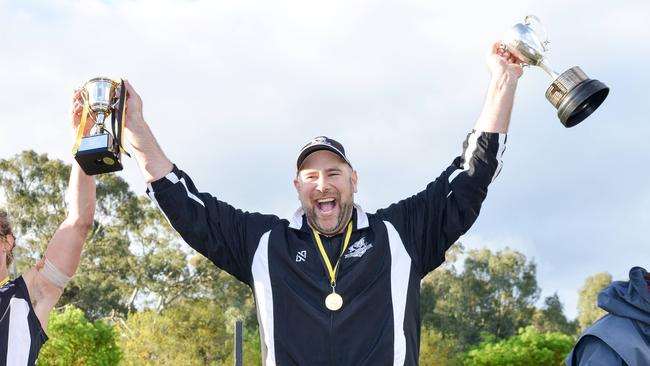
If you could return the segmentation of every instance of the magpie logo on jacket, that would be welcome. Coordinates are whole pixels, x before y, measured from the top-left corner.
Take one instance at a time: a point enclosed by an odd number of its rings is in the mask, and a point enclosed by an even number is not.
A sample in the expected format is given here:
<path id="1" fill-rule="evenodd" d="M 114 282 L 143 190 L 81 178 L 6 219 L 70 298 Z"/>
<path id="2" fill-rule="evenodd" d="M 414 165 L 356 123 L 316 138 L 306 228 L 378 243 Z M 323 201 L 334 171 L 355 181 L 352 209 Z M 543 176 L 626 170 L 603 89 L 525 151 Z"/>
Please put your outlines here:
<path id="1" fill-rule="evenodd" d="M 374 246 L 370 243 L 366 243 L 365 238 L 362 238 L 350 246 L 348 253 L 344 255 L 344 258 L 353 258 L 351 257 L 359 258 L 363 256 L 366 252 L 366 251 L 370 249 Z"/>

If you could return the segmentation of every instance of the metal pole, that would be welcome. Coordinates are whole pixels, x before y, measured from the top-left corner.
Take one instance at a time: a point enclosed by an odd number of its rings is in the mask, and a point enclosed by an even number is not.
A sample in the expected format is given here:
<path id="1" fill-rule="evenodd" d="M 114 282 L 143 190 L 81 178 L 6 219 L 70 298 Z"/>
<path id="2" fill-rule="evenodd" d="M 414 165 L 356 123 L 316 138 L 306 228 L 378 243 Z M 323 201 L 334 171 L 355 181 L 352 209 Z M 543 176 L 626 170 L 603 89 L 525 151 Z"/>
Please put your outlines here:
<path id="1" fill-rule="evenodd" d="M 235 339 L 234 366 L 243 366 L 243 320 L 236 320 L 235 325 Z"/>

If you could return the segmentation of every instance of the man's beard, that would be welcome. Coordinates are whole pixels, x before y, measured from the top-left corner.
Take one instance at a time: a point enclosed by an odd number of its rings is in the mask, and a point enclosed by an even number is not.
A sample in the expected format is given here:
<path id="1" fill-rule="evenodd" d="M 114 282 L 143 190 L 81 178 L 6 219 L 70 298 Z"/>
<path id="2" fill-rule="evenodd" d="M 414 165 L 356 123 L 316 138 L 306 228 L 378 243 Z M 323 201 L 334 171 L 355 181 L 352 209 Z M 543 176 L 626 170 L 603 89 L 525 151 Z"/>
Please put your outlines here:
<path id="1" fill-rule="evenodd" d="M 309 210 L 305 210 L 306 217 L 308 222 L 310 226 L 321 234 L 330 236 L 335 235 L 343 231 L 344 227 L 348 224 L 352 216 L 353 204 L 354 203 L 350 202 L 345 204 L 341 204 L 335 227 L 333 229 L 327 230 L 318 224 L 318 218 L 316 214 L 316 206 L 314 206 Z"/>

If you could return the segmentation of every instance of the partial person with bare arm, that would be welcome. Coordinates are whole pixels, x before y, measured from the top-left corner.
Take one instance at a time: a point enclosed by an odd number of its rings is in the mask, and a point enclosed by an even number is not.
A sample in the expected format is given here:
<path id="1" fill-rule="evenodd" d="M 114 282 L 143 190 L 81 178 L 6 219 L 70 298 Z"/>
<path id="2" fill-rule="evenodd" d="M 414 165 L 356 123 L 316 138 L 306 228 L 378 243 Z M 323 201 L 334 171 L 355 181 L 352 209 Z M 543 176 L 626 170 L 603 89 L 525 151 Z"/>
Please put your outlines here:
<path id="1" fill-rule="evenodd" d="M 13 251 L 19 238 L 15 237 L 8 214 L 5 210 L 0 210 L 0 366 L 30 366 L 35 364 L 39 351 L 48 338 L 46 334 L 49 314 L 57 303 L 66 285 L 77 269 L 85 240 L 93 224 L 95 208 L 95 178 L 86 175 L 73 158 L 67 196 L 67 217 L 60 225 L 52 237 L 40 262 L 15 279 L 9 279 L 9 267 L 13 259 Z M 82 107 L 80 92 L 74 92 L 72 104 L 72 129 L 78 128 Z"/>
<path id="2" fill-rule="evenodd" d="M 300 150 L 295 163 L 296 175 L 293 181 L 300 203 L 294 214 L 285 219 L 272 215 L 242 211 L 208 193 L 199 191 L 188 174 L 172 164 L 160 148 L 142 115 L 142 100 L 129 83 L 125 132 L 147 184 L 147 193 L 187 243 L 217 266 L 248 285 L 255 294 L 264 365 L 296 365 L 399 365 L 412 366 L 418 364 L 420 337 L 420 280 L 442 263 L 446 251 L 476 220 L 490 184 L 499 173 L 518 79 L 522 74 L 521 62 L 495 44 L 489 51 L 487 61 L 492 77 L 482 112 L 463 145 L 463 150 L 437 178 L 433 177 L 421 191 L 374 213 L 365 213 L 355 201 L 358 177 L 341 143 L 325 136 L 315 137 Z M 273 146 L 263 146 L 258 153 L 263 156 L 264 150 Z"/>

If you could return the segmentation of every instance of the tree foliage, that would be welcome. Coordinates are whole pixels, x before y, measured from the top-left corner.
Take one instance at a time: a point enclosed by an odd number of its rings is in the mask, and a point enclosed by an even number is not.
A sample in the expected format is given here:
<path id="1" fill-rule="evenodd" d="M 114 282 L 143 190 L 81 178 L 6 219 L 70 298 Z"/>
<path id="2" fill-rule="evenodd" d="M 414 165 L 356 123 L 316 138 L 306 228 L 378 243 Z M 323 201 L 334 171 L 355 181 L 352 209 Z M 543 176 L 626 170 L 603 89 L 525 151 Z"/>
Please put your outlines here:
<path id="1" fill-rule="evenodd" d="M 421 331 L 420 348 L 419 362 L 421 365 L 434 366 L 449 366 L 458 365 L 460 361 L 455 353 L 458 345 L 456 340 L 445 336 L 438 331 L 424 326 Z"/>
<path id="2" fill-rule="evenodd" d="M 606 272 L 602 272 L 587 278 L 579 291 L 578 310 L 579 331 L 581 332 L 598 319 L 606 314 L 604 310 L 598 307 L 598 293 L 612 282 L 612 275 Z"/>
<path id="3" fill-rule="evenodd" d="M 72 306 L 67 306 L 62 313 L 54 311 L 50 314 L 48 329 L 49 340 L 45 344 L 40 353 L 38 361 L 38 366 L 106 366 L 117 365 L 121 358 L 122 354 L 116 343 L 116 336 L 111 326 L 101 321 L 90 322 L 84 315 L 82 311 Z"/>
<path id="4" fill-rule="evenodd" d="M 549 332 L 559 332 L 570 335 L 576 334 L 577 330 L 577 321 L 569 321 L 564 314 L 563 307 L 558 295 L 555 293 L 551 296 L 545 298 L 543 309 L 537 309 L 533 316 L 532 323 L 537 331 L 544 333 Z"/>
<path id="5" fill-rule="evenodd" d="M 133 314 L 119 327 L 121 335 L 120 343 L 125 353 L 123 365 L 231 365 L 233 355 L 234 321 L 241 315 L 224 304 L 203 298 L 179 301 L 159 313 L 149 310 Z M 252 365 L 261 363 L 259 355 L 259 336 L 247 333 L 244 363 Z"/>
<path id="6" fill-rule="evenodd" d="M 536 265 L 531 261 L 527 261 L 523 254 L 507 248 L 505 250 L 493 252 L 488 249 L 472 250 L 468 251 L 464 261 L 462 271 L 457 271 L 452 261 L 437 269 L 426 277 L 423 282 L 421 303 L 423 323 L 447 336 L 457 339 L 462 350 L 472 345 L 477 344 L 486 337 L 494 337 L 498 340 L 505 339 L 516 334 L 518 328 L 528 325 L 535 310 L 534 304 L 540 294 L 536 279 Z M 462 255 L 462 248 L 451 253 L 457 256 Z"/>
<path id="7" fill-rule="evenodd" d="M 477 347 L 467 352 L 463 357 L 463 366 L 499 366 L 503 365 L 514 366 L 557 366 L 564 365 L 564 361 L 573 346 L 574 338 L 558 332 L 540 333 L 531 326 L 520 329 L 518 334 L 498 342 L 483 342 Z"/>
<path id="8" fill-rule="evenodd" d="M 0 187 L 4 193 L 6 206 L 14 226 L 14 231 L 17 235 L 17 242 L 15 267 L 19 273 L 24 272 L 26 268 L 33 265 L 43 252 L 52 234 L 58 226 L 61 220 L 51 220 L 55 218 L 63 218 L 65 214 L 65 194 L 70 168 L 60 161 L 48 159 L 46 154 L 37 154 L 33 151 L 25 151 L 12 159 L 6 160 L 0 160 Z"/>
<path id="9" fill-rule="evenodd" d="M 84 251 L 77 274 L 65 290 L 59 303 L 71 303 L 83 310 L 93 320 L 117 313 L 125 316 L 129 308 L 136 306 L 143 308 L 161 308 L 183 297 L 198 274 L 189 264 L 186 252 L 181 249 L 177 235 L 158 211 L 148 199 L 136 196 L 125 181 L 115 174 L 97 175 L 97 208 L 93 227 L 86 241 Z M 46 154 L 38 154 L 33 151 L 26 151 L 12 158 L 0 160 L 0 188 L 5 194 L 6 205 L 14 222 L 17 239 L 15 274 L 22 273 L 40 258 L 54 232 L 65 217 L 65 196 L 71 167 L 59 160 L 49 159 Z"/>

